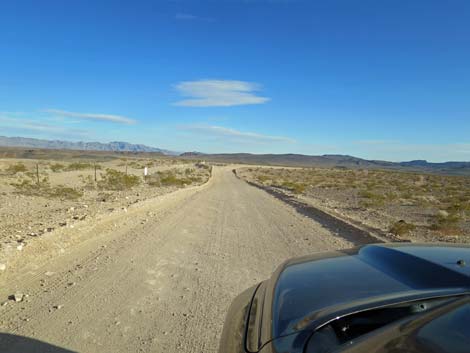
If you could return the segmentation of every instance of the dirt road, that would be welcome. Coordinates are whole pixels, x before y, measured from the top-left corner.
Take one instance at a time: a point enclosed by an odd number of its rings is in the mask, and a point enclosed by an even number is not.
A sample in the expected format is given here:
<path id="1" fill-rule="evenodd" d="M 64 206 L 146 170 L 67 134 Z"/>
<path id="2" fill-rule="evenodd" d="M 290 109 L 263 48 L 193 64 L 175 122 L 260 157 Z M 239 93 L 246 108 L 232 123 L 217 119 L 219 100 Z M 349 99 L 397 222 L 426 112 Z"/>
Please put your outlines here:
<path id="1" fill-rule="evenodd" d="M 126 212 L 104 218 L 97 222 L 70 230 L 68 247 L 56 245 L 53 238 L 44 240 L 43 249 L 48 243 L 56 252 L 43 252 L 41 256 L 35 256 L 33 248 L 27 250 L 17 268 L 5 272 L 0 279 L 0 302 L 16 292 L 29 295 L 21 302 L 8 301 L 6 305 L 0 307 L 0 352 L 26 352 L 41 351 L 37 345 L 3 333 L 31 338 L 63 348 L 49 350 L 53 352 L 77 351 L 82 352 L 216 352 L 225 313 L 233 297 L 246 288 L 269 276 L 276 266 L 287 258 L 318 251 L 351 246 L 348 242 L 335 236 L 318 224 L 268 194 L 241 181 L 228 168 L 215 168 L 212 179 L 204 186 L 179 192 L 147 202 Z"/>

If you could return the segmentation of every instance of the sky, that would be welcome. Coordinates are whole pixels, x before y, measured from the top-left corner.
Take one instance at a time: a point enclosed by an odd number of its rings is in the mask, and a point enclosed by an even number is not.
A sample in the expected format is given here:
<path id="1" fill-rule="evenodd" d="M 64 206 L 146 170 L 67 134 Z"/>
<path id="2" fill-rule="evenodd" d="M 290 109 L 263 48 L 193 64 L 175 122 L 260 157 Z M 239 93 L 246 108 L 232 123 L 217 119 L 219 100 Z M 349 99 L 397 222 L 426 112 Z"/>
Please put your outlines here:
<path id="1" fill-rule="evenodd" d="M 1 0 L 0 5 L 0 135 L 79 141 L 128 141 L 176 151 L 329 154 L 347 154 L 364 158 L 396 161 L 422 159 L 431 161 L 470 160 L 470 1 L 466 0 L 218 0 L 214 1 L 182 0 L 126 1 L 86 0 Z"/>

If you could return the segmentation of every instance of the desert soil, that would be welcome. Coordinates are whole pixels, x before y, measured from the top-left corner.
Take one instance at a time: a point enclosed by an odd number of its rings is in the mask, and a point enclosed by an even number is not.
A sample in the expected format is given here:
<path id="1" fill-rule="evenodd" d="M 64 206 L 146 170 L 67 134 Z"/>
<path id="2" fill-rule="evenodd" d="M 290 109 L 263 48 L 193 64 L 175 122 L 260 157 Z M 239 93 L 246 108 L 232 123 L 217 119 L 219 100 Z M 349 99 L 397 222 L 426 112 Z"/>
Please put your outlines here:
<path id="1" fill-rule="evenodd" d="M 431 174 L 405 173 L 392 171 L 312 168 L 292 168 L 259 166 L 245 167 L 236 169 L 239 177 L 269 192 L 274 192 L 293 200 L 297 203 L 317 209 L 376 234 L 389 241 L 432 242 L 470 243 L 470 180 L 468 176 L 458 176 Z M 404 222 L 414 227 L 410 230 L 402 233 L 393 232 L 393 224 Z M 302 187 L 295 191 L 292 186 Z"/>
<path id="2" fill-rule="evenodd" d="M 46 234 L 24 249 L 20 258 L 0 276 L 0 302 L 7 303 L 0 307 L 0 332 L 33 338 L 70 351 L 89 352 L 216 352 L 225 314 L 232 299 L 240 292 L 266 278 L 287 258 L 319 251 L 351 247 L 350 242 L 332 233 L 313 220 L 303 216 L 281 201 L 237 178 L 229 168 L 215 167 L 210 181 L 202 186 L 191 187 L 134 204 L 125 212 L 113 212 L 77 226 Z M 0 345 L 1 352 L 24 352 L 29 350 L 19 341 L 4 341 Z M 9 296 L 16 293 L 23 296 L 20 302 L 8 300 Z"/>

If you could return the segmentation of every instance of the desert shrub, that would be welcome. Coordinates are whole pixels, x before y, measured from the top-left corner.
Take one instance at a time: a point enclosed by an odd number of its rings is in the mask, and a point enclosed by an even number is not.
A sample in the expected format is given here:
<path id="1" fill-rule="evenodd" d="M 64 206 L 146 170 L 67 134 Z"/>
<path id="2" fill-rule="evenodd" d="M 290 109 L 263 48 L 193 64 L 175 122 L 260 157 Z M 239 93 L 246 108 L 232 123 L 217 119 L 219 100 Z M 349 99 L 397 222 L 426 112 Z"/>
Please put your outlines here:
<path id="1" fill-rule="evenodd" d="M 390 229 L 389 227 L 389 232 L 397 236 L 403 236 L 408 234 L 417 228 L 414 224 L 405 222 L 404 220 L 400 220 L 391 225 Z"/>
<path id="2" fill-rule="evenodd" d="M 372 191 L 365 190 L 361 190 L 358 194 L 359 197 L 367 199 L 379 201 L 379 200 L 383 200 L 385 199 L 385 195 L 372 192 Z"/>
<path id="3" fill-rule="evenodd" d="M 82 183 L 83 183 L 84 188 L 91 190 L 91 189 L 95 189 L 96 185 L 95 180 L 94 182 L 94 177 L 91 175 L 83 176 L 85 175 L 79 175 L 79 177 Z"/>
<path id="4" fill-rule="evenodd" d="M 73 162 L 68 165 L 66 169 L 68 171 L 77 171 L 89 169 L 94 169 L 95 165 L 91 163 L 75 162 Z M 98 169 L 102 169 L 100 165 L 96 165 L 97 170 Z"/>
<path id="5" fill-rule="evenodd" d="M 304 192 L 306 188 L 306 185 L 301 183 L 297 183 L 289 181 L 286 181 L 281 184 L 281 187 L 290 191 L 296 194 L 300 194 Z"/>
<path id="6" fill-rule="evenodd" d="M 15 189 L 16 193 L 28 196 L 40 196 L 48 198 L 56 198 L 70 200 L 74 200 L 79 198 L 83 195 L 81 191 L 73 188 L 61 185 L 53 186 L 50 185 L 47 178 L 43 178 L 43 180 L 39 184 L 35 183 L 32 179 L 23 179 L 16 183 L 11 184 Z"/>
<path id="7" fill-rule="evenodd" d="M 258 181 L 262 183 L 263 183 L 270 179 L 270 177 L 265 175 L 259 175 L 257 178 Z"/>
<path id="8" fill-rule="evenodd" d="M 165 186 L 170 186 L 183 187 L 194 183 L 198 183 L 203 181 L 202 177 L 198 175 L 189 175 L 194 172 L 194 169 L 187 168 L 184 172 L 184 176 L 179 176 L 175 170 L 160 171 L 147 177 L 146 180 L 147 185 L 156 187 Z"/>
<path id="9" fill-rule="evenodd" d="M 432 221 L 430 228 L 432 230 L 437 231 L 443 234 L 460 234 L 461 230 L 459 224 L 462 219 L 459 211 L 454 208 L 450 207 L 446 212 L 440 211 L 435 215 L 433 216 Z"/>
<path id="10" fill-rule="evenodd" d="M 52 164 L 48 167 L 54 172 L 58 172 L 62 171 L 65 167 L 63 164 L 57 163 L 53 163 L 55 164 Z"/>
<path id="11" fill-rule="evenodd" d="M 192 182 L 190 183 L 202 182 L 202 178 L 198 176 L 190 176 L 188 179 Z"/>
<path id="12" fill-rule="evenodd" d="M 391 202 L 395 201 L 398 197 L 396 193 L 389 191 L 384 194 L 385 199 L 389 202 Z"/>
<path id="13" fill-rule="evenodd" d="M 365 190 L 361 190 L 360 192 L 359 190 L 358 196 L 364 198 L 372 198 L 376 195 L 375 194 L 369 191 Z"/>
<path id="14" fill-rule="evenodd" d="M 146 178 L 145 176 L 145 181 L 148 186 L 154 187 L 158 187 L 162 186 L 161 182 L 160 181 L 159 173 L 157 171 L 157 173 L 149 175 Z"/>
<path id="15" fill-rule="evenodd" d="M 15 188 L 15 192 L 24 195 L 30 196 L 37 195 L 40 187 L 30 179 L 22 179 L 18 181 L 19 182 L 9 184 Z"/>
<path id="16" fill-rule="evenodd" d="M 361 199 L 359 203 L 361 207 L 368 208 L 376 207 L 380 207 L 384 205 L 386 199 L 385 195 L 376 193 L 366 190 L 362 190 L 358 192 L 358 195 Z"/>
<path id="17" fill-rule="evenodd" d="M 400 198 L 405 199 L 413 199 L 413 195 L 411 191 L 407 190 L 403 191 L 400 195 Z"/>
<path id="18" fill-rule="evenodd" d="M 169 172 L 165 173 L 160 174 L 160 182 L 162 186 L 176 186 L 181 187 L 185 185 L 186 184 L 192 184 L 190 183 L 192 182 L 187 179 L 182 178 L 178 178 L 175 174 Z"/>
<path id="19" fill-rule="evenodd" d="M 11 174 L 16 174 L 20 172 L 26 172 L 27 170 L 26 166 L 22 163 L 21 162 L 10 165 L 6 170 L 7 172 Z"/>
<path id="20" fill-rule="evenodd" d="M 112 169 L 108 168 L 105 173 L 101 174 L 101 179 L 98 183 L 98 185 L 101 189 L 112 190 L 124 190 L 129 189 L 140 184 L 140 177 L 133 175 L 128 175 L 122 172 Z"/>
<path id="21" fill-rule="evenodd" d="M 80 198 L 83 194 L 82 192 L 74 188 L 65 186 L 63 185 L 57 185 L 47 190 L 47 195 L 50 197 L 62 199 L 73 200 Z"/>
<path id="22" fill-rule="evenodd" d="M 210 168 L 210 166 L 204 163 L 200 162 L 196 163 L 195 165 L 197 168 L 209 170 Z"/>

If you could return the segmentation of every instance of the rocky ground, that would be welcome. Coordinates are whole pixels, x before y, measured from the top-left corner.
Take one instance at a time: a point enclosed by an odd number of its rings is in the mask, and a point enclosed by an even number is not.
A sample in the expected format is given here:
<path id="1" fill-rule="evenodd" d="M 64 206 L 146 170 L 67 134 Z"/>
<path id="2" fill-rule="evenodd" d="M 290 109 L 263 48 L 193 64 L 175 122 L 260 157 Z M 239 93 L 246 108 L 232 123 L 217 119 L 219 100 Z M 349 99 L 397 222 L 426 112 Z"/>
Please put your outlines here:
<path id="1" fill-rule="evenodd" d="M 454 242 L 470 242 L 470 178 L 462 176 L 450 176 L 380 171 L 309 168 L 283 168 L 248 167 L 236 169 L 241 178 L 263 187 L 271 188 L 291 196 L 307 204 L 326 211 L 334 216 L 375 229 L 382 234 L 389 235 L 391 239 L 421 242 L 433 241 Z"/>
<path id="2" fill-rule="evenodd" d="M 96 163 L 96 183 L 95 178 L 95 163 L 73 162 L 66 162 L 50 160 L 36 160 L 0 159 L 0 270 L 4 269 L 15 256 L 20 256 L 23 249 L 38 238 L 62 228 L 73 228 L 86 220 L 90 221 L 102 215 L 119 212 L 126 212 L 131 205 L 192 185 L 202 184 L 209 179 L 210 170 L 195 163 L 162 159 L 125 161 L 117 160 Z M 106 179 L 108 169 L 120 172 L 117 176 L 113 174 L 114 179 Z M 144 181 L 144 169 L 147 165 L 148 175 Z M 37 183 L 37 171 L 39 171 L 39 187 Z M 125 181 L 130 181 L 132 185 L 126 185 Z M 159 179 L 164 179 L 163 184 Z"/>

